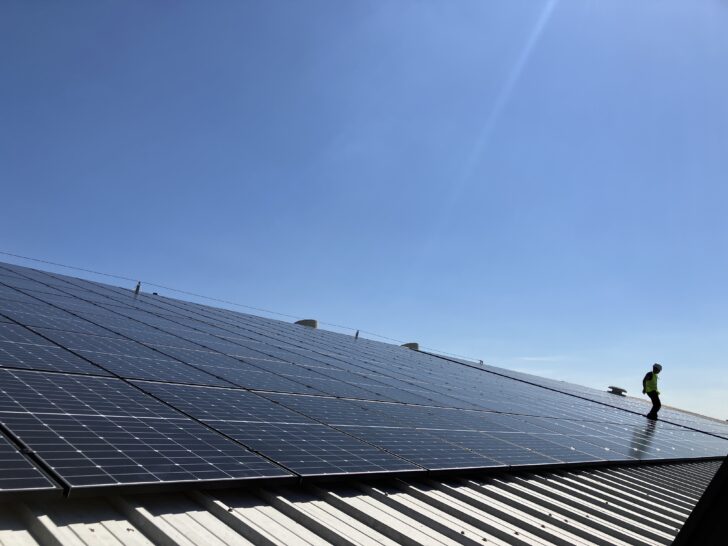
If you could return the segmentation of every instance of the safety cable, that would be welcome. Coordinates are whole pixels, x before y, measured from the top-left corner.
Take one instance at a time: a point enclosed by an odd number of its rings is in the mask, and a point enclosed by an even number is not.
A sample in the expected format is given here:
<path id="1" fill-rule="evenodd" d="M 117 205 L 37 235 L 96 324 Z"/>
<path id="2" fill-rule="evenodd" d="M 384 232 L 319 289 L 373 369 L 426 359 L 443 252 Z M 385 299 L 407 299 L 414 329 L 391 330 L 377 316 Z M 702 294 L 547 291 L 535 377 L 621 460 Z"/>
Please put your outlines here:
<path id="1" fill-rule="evenodd" d="M 0 250 L 0 254 L 34 262 L 41 263 L 111 278 L 133 282 L 141 282 L 142 284 L 176 293 L 225 304 L 278 316 L 298 320 L 305 318 L 303 317 L 279 312 L 222 299 L 174 288 L 157 283 L 93 270 L 42 259 L 34 258 Z M 405 341 L 372 332 L 330 322 L 318 321 L 322 325 L 348 330 L 352 332 L 358 331 L 363 334 L 400 344 L 406 343 Z M 468 360 L 472 362 L 479 362 L 477 358 L 461 355 L 440 350 L 436 348 L 421 346 L 422 348 L 439 354 Z"/>

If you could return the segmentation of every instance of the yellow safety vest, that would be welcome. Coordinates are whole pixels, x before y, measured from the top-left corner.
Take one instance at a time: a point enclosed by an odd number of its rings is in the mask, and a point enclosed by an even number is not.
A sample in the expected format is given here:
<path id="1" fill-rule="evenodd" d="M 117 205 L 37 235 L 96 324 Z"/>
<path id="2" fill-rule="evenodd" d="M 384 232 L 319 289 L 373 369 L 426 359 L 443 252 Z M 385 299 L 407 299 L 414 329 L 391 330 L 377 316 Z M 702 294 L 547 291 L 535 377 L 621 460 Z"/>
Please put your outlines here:
<path id="1" fill-rule="evenodd" d="M 657 388 L 658 374 L 652 372 L 652 377 L 645 382 L 645 390 L 647 393 L 656 392 L 659 396 L 659 392 Z"/>

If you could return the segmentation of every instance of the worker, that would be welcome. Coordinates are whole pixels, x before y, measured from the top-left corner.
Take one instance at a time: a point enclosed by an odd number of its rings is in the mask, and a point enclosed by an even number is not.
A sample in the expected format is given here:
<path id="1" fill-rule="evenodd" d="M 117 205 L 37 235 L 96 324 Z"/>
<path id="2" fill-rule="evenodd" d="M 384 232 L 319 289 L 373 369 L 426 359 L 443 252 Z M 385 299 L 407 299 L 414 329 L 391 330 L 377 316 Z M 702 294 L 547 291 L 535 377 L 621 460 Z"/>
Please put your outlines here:
<path id="1" fill-rule="evenodd" d="M 659 391 L 657 387 L 658 375 L 661 371 L 662 367 L 658 362 L 653 365 L 652 371 L 646 374 L 643 380 L 643 393 L 648 395 L 652 402 L 652 409 L 646 416 L 648 419 L 657 420 L 657 414 L 661 407 L 661 403 L 659 397 Z"/>

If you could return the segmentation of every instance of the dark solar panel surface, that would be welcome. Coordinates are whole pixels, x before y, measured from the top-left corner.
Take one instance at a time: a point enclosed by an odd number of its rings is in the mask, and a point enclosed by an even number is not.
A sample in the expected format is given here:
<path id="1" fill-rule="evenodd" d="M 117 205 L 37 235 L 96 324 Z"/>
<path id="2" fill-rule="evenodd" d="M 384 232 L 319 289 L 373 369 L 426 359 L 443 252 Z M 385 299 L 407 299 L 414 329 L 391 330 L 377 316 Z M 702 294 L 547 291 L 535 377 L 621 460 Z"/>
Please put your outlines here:
<path id="1" fill-rule="evenodd" d="M 315 475 L 415 470 L 419 467 L 385 451 L 325 425 L 252 392 L 241 390 L 207 388 L 155 383 L 137 383 L 141 388 L 247 446 L 279 462 L 300 475 Z"/>
<path id="2" fill-rule="evenodd" d="M 36 334 L 27 328 L 11 323 L 0 323 L 0 367 L 18 368 L 88 374 L 109 375 L 83 358 Z"/>
<path id="3" fill-rule="evenodd" d="M 288 475 L 286 471 L 118 379 L 80 376 L 29 371 L 0 370 L 0 423 L 32 449 L 62 478 L 72 487 L 151 483 L 170 481 L 221 481 L 258 477 L 280 477 Z"/>
<path id="4" fill-rule="evenodd" d="M 0 493 L 42 490 L 50 490 L 57 489 L 56 485 L 40 471 L 36 465 L 20 452 L 10 440 L 0 433 Z"/>
<path id="5" fill-rule="evenodd" d="M 0 263 L 0 423 L 73 487 L 208 480 L 215 481 L 294 475 L 320 475 L 726 456 L 728 441 L 714 436 L 727 430 L 718 423 L 672 410 L 670 422 L 649 423 L 628 404 L 618 405 L 608 395 L 504 370 L 454 362 L 390 345 L 197 304 L 132 291 L 100 283 Z"/>

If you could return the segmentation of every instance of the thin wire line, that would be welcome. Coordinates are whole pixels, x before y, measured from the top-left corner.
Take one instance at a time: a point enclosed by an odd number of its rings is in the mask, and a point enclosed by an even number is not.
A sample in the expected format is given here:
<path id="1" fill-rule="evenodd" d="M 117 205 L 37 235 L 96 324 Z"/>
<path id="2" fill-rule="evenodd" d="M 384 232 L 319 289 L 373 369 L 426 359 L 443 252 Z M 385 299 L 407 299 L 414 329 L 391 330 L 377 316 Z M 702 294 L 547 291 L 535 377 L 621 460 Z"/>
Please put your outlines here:
<path id="1" fill-rule="evenodd" d="M 302 318 L 296 316 L 238 303 L 222 299 L 212 297 L 174 288 L 148 281 L 107 273 L 97 271 L 59 263 L 20 255 L 4 251 L 0 251 L 1 254 L 32 261 L 85 272 L 107 277 L 136 282 L 138 281 L 146 285 L 200 298 L 229 304 L 277 315 L 298 319 Z"/>
<path id="2" fill-rule="evenodd" d="M 34 262 L 41 263 L 111 278 L 133 282 L 141 282 L 142 284 L 189 296 L 257 311 L 288 318 L 299 320 L 303 318 L 298 316 L 279 312 L 222 299 L 170 287 L 156 283 L 132 278 L 120 275 L 101 272 L 93 270 L 59 263 L 47 260 L 29 257 L 5 251 L 0 250 L 0 254 Z M 359 329 L 360 333 L 401 344 L 406 342 L 401 340 L 385 336 L 377 333 Z M 437 353 L 475 361 L 479 360 L 472 357 L 446 352 L 435 348 L 423 347 L 422 348 Z M 352 331 L 358 330 L 353 327 L 332 323 L 322 321 L 318 321 L 320 324 Z"/>

